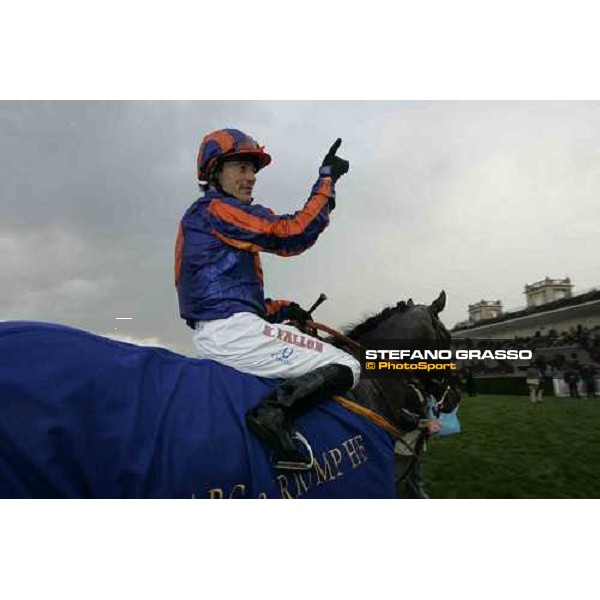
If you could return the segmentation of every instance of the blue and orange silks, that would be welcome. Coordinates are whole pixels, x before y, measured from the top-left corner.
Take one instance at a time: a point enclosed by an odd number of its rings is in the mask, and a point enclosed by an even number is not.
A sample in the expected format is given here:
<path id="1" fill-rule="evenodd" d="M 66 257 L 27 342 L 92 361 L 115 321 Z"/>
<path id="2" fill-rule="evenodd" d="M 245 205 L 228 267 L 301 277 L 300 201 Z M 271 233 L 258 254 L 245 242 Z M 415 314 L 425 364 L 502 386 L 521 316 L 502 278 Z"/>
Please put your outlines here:
<path id="1" fill-rule="evenodd" d="M 266 319 L 272 323 L 281 323 L 288 318 L 288 314 L 289 308 L 293 301 L 280 299 L 279 300 L 265 299 L 266 313 Z"/>
<path id="2" fill-rule="evenodd" d="M 276 471 L 270 466 L 269 451 L 247 430 L 244 413 L 266 395 L 278 381 L 257 378 L 207 360 L 187 359 L 164 349 L 131 345 L 61 325 L 27 322 L 0 322 L 0 498 L 45 498 L 68 497 L 128 498 L 149 497 L 174 498 L 351 498 L 394 497 L 393 437 L 379 426 L 332 401 L 323 400 L 297 419 L 297 428 L 312 442 L 316 463 L 312 470 L 295 474 Z"/>
<path id="3" fill-rule="evenodd" d="M 329 201 L 335 198 L 334 186 L 330 177 L 320 177 L 313 187 L 309 198 L 302 209 L 291 215 L 276 215 L 269 209 L 261 205 L 247 204 L 212 189 L 189 208 L 180 222 L 175 249 L 175 282 L 178 293 L 181 318 L 190 321 L 201 321 L 227 318 L 237 312 L 250 312 L 265 318 L 267 311 L 265 304 L 262 267 L 259 252 L 268 252 L 283 256 L 294 256 L 311 247 L 329 223 Z"/>

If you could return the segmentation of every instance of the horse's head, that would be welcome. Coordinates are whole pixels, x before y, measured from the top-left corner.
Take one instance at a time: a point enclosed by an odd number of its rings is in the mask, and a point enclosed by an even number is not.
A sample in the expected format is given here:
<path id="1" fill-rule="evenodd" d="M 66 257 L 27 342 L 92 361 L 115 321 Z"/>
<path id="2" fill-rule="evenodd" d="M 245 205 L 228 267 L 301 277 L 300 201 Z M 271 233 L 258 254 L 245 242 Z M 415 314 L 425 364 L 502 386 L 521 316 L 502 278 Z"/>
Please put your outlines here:
<path id="1" fill-rule="evenodd" d="M 362 344 L 372 344 L 378 340 L 396 340 L 418 344 L 426 348 L 446 349 L 450 347 L 451 335 L 439 317 L 446 304 L 446 293 L 442 290 L 438 297 L 429 305 L 415 304 L 412 299 L 398 302 L 395 307 L 386 308 L 378 315 L 369 319 L 355 328 L 349 335 Z M 442 412 L 449 412 L 453 410 L 460 400 L 460 393 L 456 378 L 450 373 L 444 370 L 443 374 L 421 374 L 416 377 L 425 390 L 437 398 L 439 407 Z"/>

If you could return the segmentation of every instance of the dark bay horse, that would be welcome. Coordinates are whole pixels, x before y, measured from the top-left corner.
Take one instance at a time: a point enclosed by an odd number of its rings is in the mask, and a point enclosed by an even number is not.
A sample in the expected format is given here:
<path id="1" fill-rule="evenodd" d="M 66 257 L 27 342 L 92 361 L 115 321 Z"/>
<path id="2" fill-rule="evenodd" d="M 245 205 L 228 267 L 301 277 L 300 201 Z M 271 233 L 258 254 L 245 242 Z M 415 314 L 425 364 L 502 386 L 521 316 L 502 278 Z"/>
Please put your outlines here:
<path id="1" fill-rule="evenodd" d="M 316 461 L 311 471 L 283 472 L 272 469 L 268 452 L 246 428 L 244 414 L 278 382 L 246 375 L 211 361 L 190 359 L 159 348 L 134 346 L 61 325 L 17 321 L 0 323 L 0 497 L 54 497 L 321 498 L 353 498 L 394 497 L 394 457 L 395 431 L 409 429 L 410 412 L 404 408 L 409 392 L 406 385 L 393 379 L 378 383 L 363 379 L 343 405 L 343 400 L 324 399 L 296 420 L 299 431 L 312 442 Z M 445 304 L 444 292 L 429 306 L 401 302 L 354 328 L 348 336 L 360 342 L 382 338 L 449 340 L 449 334 L 438 317 Z"/>

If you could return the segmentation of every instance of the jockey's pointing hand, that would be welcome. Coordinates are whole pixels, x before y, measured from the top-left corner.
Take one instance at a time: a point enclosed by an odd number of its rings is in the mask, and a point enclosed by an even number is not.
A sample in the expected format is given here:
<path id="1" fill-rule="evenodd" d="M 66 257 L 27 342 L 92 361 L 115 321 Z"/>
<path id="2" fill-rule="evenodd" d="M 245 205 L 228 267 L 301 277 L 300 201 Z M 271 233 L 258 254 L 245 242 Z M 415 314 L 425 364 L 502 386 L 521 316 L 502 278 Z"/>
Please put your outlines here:
<path id="1" fill-rule="evenodd" d="M 342 142 L 341 138 L 338 138 L 334 143 L 324 158 L 322 164 L 320 171 L 320 176 L 331 176 L 334 182 L 335 182 L 343 175 L 349 171 L 349 163 L 350 162 L 335 155 Z"/>

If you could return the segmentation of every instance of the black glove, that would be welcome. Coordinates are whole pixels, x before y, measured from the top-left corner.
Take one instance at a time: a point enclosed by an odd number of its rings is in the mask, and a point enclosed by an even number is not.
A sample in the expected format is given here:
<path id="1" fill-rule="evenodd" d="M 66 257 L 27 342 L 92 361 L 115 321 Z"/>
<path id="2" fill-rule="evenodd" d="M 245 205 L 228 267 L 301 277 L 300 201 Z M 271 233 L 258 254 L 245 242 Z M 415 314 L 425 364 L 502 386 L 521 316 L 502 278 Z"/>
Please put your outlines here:
<path id="1" fill-rule="evenodd" d="M 338 138 L 334 143 L 324 158 L 319 173 L 322 176 L 331 176 L 334 182 L 334 183 L 343 175 L 349 171 L 349 161 L 343 159 L 337 156 L 336 153 L 342 143 L 342 139 Z"/>
<path id="2" fill-rule="evenodd" d="M 304 326 L 307 320 L 312 320 L 312 315 L 308 312 L 302 309 L 297 303 L 293 302 L 288 306 L 287 315 L 287 319 L 294 321 L 296 321 L 299 325 Z"/>

